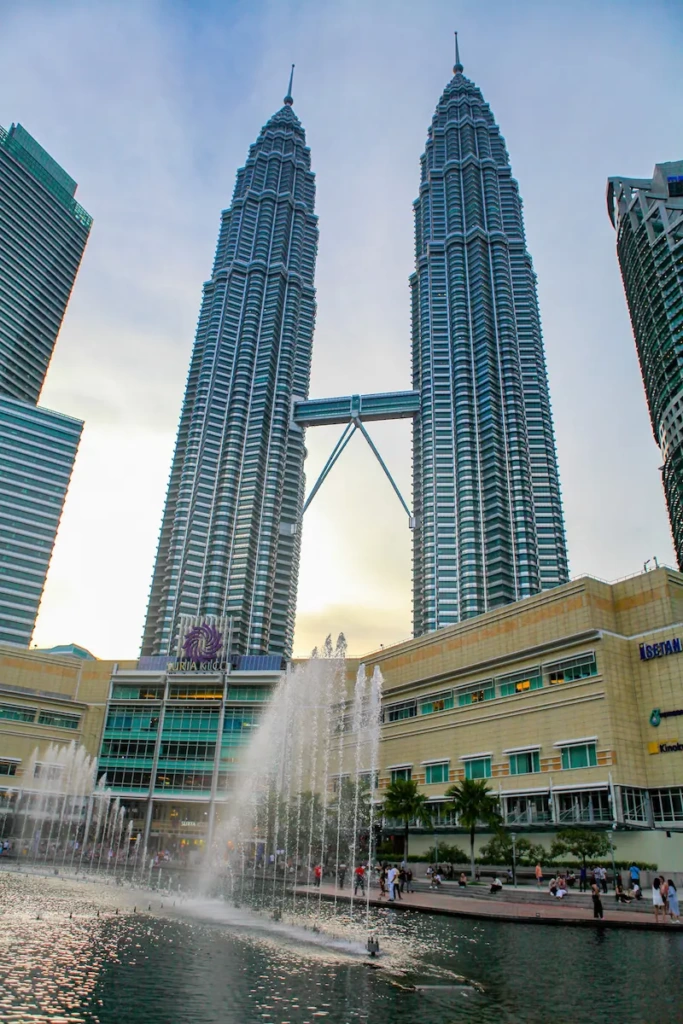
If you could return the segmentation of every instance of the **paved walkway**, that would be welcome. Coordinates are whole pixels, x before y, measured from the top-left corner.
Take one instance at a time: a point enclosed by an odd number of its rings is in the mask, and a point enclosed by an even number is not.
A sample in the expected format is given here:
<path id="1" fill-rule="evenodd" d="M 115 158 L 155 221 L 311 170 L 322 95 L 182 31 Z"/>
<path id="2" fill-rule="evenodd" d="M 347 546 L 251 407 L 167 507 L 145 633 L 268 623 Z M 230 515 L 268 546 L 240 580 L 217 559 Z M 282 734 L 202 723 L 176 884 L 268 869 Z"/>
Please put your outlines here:
<path id="1" fill-rule="evenodd" d="M 655 923 L 653 910 L 650 917 L 641 911 L 631 911 L 627 908 L 615 908 L 612 897 L 604 895 L 602 899 L 605 916 L 601 922 L 593 919 L 592 903 L 586 906 L 584 897 L 579 905 L 569 897 L 562 901 L 551 902 L 550 896 L 547 904 L 505 901 L 496 902 L 496 897 L 474 896 L 461 897 L 431 892 L 403 893 L 403 898 L 390 904 L 388 899 L 379 899 L 379 891 L 373 888 L 370 900 L 372 906 L 390 906 L 396 910 L 413 910 L 461 917 L 562 925 L 620 927 L 653 930 L 683 931 L 683 927 L 667 921 L 664 925 Z M 351 901 L 350 889 L 339 890 L 329 883 L 321 887 L 322 898 Z M 313 893 L 317 896 L 321 890 L 315 887 L 297 886 L 295 891 L 300 894 Z M 356 896 L 354 901 L 365 903 L 365 897 Z"/>

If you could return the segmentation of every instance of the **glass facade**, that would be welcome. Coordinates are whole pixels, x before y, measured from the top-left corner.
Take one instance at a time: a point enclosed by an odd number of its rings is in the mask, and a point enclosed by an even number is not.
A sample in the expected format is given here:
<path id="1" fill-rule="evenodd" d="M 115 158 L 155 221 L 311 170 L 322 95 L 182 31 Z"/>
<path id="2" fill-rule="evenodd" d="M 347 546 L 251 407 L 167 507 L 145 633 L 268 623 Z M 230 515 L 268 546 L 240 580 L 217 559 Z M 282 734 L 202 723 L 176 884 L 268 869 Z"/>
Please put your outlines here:
<path id="1" fill-rule="evenodd" d="M 0 395 L 0 641 L 28 646 L 33 632 L 44 585 L 83 426 L 82 422 L 49 410 Z"/>
<path id="2" fill-rule="evenodd" d="M 74 199 L 76 183 L 19 124 L 0 130 L 0 642 L 29 646 L 83 423 L 36 406 L 91 227 L 91 218 Z"/>
<path id="3" fill-rule="evenodd" d="M 35 404 L 38 400 L 93 220 L 74 199 L 77 184 L 39 145 L 21 125 L 12 125 L 8 131 L 0 127 L 0 394 Z"/>
<path id="4" fill-rule="evenodd" d="M 411 278 L 413 388 L 421 395 L 421 415 L 414 420 L 413 452 L 414 536 L 413 633 L 420 635 L 565 582 L 568 575 L 564 528 L 551 412 L 534 272 L 525 241 L 521 199 L 503 139 L 479 88 L 464 76 L 459 61 L 435 111 L 422 160 L 419 197 L 414 201 L 416 268 Z"/>
<path id="5" fill-rule="evenodd" d="M 683 568 L 683 206 L 681 202 L 681 184 L 683 180 L 683 160 L 657 164 L 651 179 L 613 177 L 608 180 L 607 198 L 608 214 L 617 234 L 617 252 L 655 438 L 663 457 L 662 477 L 679 568 Z"/>
<path id="6" fill-rule="evenodd" d="M 128 803 L 127 798 L 134 798 L 142 820 L 139 828 L 149 830 L 153 821 L 172 829 L 176 816 L 178 828 L 192 826 L 193 820 L 202 834 L 210 819 L 211 808 L 226 799 L 236 773 L 241 750 L 257 729 L 263 709 L 280 677 L 277 672 L 264 679 L 264 672 L 258 672 L 252 685 L 247 673 L 241 673 L 233 686 L 230 673 L 217 672 L 197 675 L 165 673 L 141 680 L 136 673 L 117 674 L 112 681 L 99 759 L 99 772 L 106 775 L 107 786 Z M 197 818 L 185 808 L 181 816 L 177 808 L 184 806 L 183 801 L 201 801 L 202 809 Z M 167 815 L 156 806 L 171 800 L 178 814 Z"/>
<path id="7" fill-rule="evenodd" d="M 290 95 L 282 107 L 265 125 L 238 174 L 231 207 L 223 212 L 211 279 L 205 286 L 168 489 L 142 647 L 143 656 L 174 652 L 180 615 L 233 617 L 232 650 L 243 655 L 291 654 L 300 550 L 300 524 L 304 494 L 304 433 L 292 420 L 292 400 L 308 397 L 315 311 L 314 272 L 318 241 L 314 177 L 303 127 L 293 111 Z"/>

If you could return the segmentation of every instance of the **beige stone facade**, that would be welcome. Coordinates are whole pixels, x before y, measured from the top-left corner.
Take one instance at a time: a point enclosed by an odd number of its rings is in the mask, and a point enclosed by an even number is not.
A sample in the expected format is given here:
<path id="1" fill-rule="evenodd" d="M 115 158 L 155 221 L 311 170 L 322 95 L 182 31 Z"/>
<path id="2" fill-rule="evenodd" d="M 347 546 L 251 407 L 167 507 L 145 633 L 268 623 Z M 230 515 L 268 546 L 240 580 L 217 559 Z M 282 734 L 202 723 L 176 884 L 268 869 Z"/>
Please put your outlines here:
<path id="1" fill-rule="evenodd" d="M 384 677 L 384 717 L 381 742 L 379 788 L 380 796 L 392 779 L 408 773 L 435 806 L 437 822 L 443 830 L 451 819 L 438 811 L 448 785 L 466 777 L 487 777 L 491 788 L 499 797 L 506 824 L 512 829 L 533 831 L 535 841 L 547 839 L 559 828 L 580 825 L 619 829 L 619 856 L 631 856 L 631 848 L 659 847 L 667 832 L 683 831 L 683 717 L 673 713 L 683 710 L 683 574 L 662 568 L 610 585 L 588 576 L 515 604 L 373 654 L 364 659 L 369 672 L 378 664 Z M 433 836 L 417 833 L 413 850 L 433 844 Z M 658 829 L 662 836 L 646 840 L 642 830 Z M 651 714 L 659 709 L 660 725 L 651 725 Z M 675 836 L 668 850 L 683 852 Z"/>
<path id="2" fill-rule="evenodd" d="M 50 746 L 63 747 L 72 742 L 84 745 L 89 755 L 98 756 L 111 675 L 115 663 L 60 654 L 51 654 L 0 644 L 0 790 L 28 785 L 26 773 L 36 750 L 38 761 L 46 757 Z M 120 665 L 133 667 L 136 662 L 127 662 Z"/>

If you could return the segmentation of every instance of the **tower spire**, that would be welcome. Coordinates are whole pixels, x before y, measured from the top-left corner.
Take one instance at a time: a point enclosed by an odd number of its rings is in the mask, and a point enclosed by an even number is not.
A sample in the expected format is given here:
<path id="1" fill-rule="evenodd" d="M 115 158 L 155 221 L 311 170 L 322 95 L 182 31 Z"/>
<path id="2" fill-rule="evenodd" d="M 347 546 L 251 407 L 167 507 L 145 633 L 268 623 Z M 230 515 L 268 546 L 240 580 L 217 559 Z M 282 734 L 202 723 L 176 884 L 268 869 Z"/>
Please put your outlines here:
<path id="1" fill-rule="evenodd" d="M 293 82 L 293 77 L 295 65 L 291 64 L 291 69 L 288 89 L 287 94 L 284 98 L 284 103 L 287 105 L 292 106 L 293 104 L 292 90 Z"/>
<path id="2" fill-rule="evenodd" d="M 462 73 L 463 69 L 463 66 L 460 60 L 459 48 L 458 39 L 458 32 L 456 31 L 454 32 L 455 40 L 455 64 L 453 68 L 453 74 Z"/>

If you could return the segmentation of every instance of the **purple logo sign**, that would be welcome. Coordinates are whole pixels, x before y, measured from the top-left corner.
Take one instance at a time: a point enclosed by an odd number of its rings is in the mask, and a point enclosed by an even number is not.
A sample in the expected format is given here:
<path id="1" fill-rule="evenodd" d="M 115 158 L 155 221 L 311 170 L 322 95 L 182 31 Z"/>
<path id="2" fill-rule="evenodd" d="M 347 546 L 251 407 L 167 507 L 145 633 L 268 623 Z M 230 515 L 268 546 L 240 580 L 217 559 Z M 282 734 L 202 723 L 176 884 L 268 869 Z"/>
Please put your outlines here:
<path id="1" fill-rule="evenodd" d="M 223 646 L 223 635 L 214 625 L 203 623 L 201 625 L 195 626 L 187 631 L 183 644 L 183 649 L 188 660 L 196 662 L 203 662 L 212 661 Z"/>

